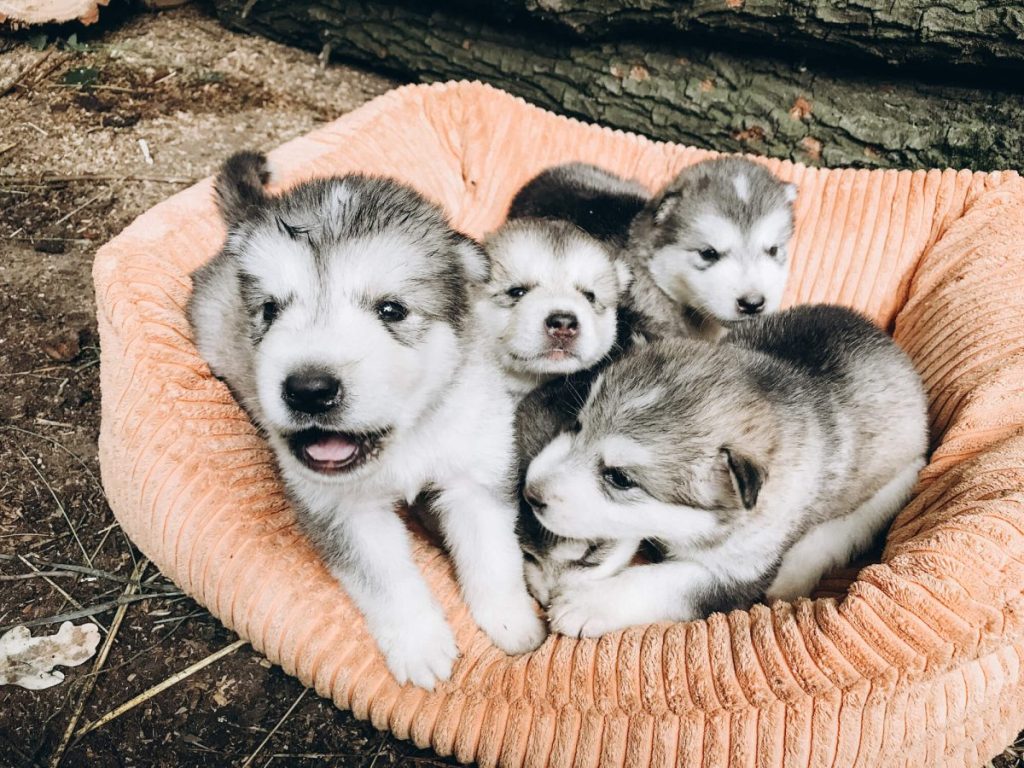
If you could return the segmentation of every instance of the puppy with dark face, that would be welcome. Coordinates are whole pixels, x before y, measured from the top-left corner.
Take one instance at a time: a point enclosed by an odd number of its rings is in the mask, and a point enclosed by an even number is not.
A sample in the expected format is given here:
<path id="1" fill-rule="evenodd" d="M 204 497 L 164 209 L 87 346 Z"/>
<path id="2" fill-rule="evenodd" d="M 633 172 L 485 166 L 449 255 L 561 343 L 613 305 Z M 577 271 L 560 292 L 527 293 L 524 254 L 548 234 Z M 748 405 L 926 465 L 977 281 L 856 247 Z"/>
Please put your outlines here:
<path id="1" fill-rule="evenodd" d="M 593 367 L 610 353 L 617 338 L 617 306 L 630 281 L 629 269 L 602 243 L 567 222 L 537 219 L 517 219 L 508 222 L 484 241 L 491 266 L 490 278 L 479 293 L 477 312 L 512 391 L 522 396 L 555 377 L 572 374 Z"/>
<path id="2" fill-rule="evenodd" d="M 739 326 L 720 345 L 688 340 L 657 341 L 641 347 L 609 367 L 596 382 L 573 430 L 554 439 L 530 465 L 524 492 L 540 524 L 558 536 L 586 541 L 657 540 L 667 558 L 663 563 L 628 568 L 608 578 L 563 587 L 552 599 L 550 618 L 554 629 L 569 635 L 598 635 L 635 624 L 700 618 L 712 611 L 744 607 L 761 597 L 789 599 L 808 594 L 824 572 L 870 544 L 908 498 L 923 464 L 927 442 L 925 400 L 918 376 L 902 351 L 869 321 L 841 307 L 801 307 Z"/>
<path id="3" fill-rule="evenodd" d="M 265 193 L 266 168 L 263 156 L 241 152 L 226 163 L 215 185 L 229 233 L 222 252 L 194 274 L 189 311 L 197 346 L 215 374 L 224 380 L 270 441 L 301 526 L 360 609 L 395 678 L 429 688 L 448 677 L 458 652 L 444 615 L 413 562 L 407 532 L 393 507 L 429 490 L 471 614 L 499 647 L 512 654 L 531 650 L 545 637 L 525 587 L 515 534 L 513 400 L 504 394 L 500 374 L 474 336 L 469 286 L 487 279 L 487 259 L 476 244 L 453 230 L 441 210 L 408 187 L 386 179 L 354 175 L 307 182 L 275 197 Z"/>

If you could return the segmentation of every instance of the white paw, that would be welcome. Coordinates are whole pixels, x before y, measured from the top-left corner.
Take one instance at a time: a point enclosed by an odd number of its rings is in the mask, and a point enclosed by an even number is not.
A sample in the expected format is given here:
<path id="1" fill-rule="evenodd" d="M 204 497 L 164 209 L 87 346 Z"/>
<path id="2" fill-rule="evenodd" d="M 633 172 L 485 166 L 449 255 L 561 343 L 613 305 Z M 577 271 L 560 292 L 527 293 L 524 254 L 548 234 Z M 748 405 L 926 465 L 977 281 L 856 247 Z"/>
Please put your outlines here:
<path id="1" fill-rule="evenodd" d="M 527 592 L 523 589 L 503 599 L 488 598 L 485 605 L 474 607 L 472 612 L 477 623 L 496 645 L 507 654 L 516 655 L 534 650 L 543 642 L 547 634 L 547 629 L 543 621 L 536 613 L 533 602 Z"/>
<path id="2" fill-rule="evenodd" d="M 390 672 L 400 684 L 410 683 L 432 691 L 436 683 L 450 679 L 453 665 L 459 654 L 452 631 L 442 615 L 431 613 L 419 617 L 415 622 L 378 635 L 377 640 Z"/>
<path id="3" fill-rule="evenodd" d="M 596 637 L 625 628 L 633 622 L 623 616 L 613 595 L 599 583 L 575 586 L 567 585 L 553 596 L 548 611 L 549 621 L 553 630 L 561 634 L 572 637 Z"/>

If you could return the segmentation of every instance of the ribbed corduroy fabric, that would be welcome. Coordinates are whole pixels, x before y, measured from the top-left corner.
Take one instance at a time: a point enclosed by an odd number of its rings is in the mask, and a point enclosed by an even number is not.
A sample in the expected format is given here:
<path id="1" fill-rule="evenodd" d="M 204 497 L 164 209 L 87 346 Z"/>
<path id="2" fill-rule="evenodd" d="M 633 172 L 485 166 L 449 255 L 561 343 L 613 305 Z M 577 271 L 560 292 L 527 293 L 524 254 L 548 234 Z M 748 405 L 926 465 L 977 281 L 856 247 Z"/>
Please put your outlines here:
<path id="1" fill-rule="evenodd" d="M 196 353 L 184 314 L 192 270 L 215 254 L 224 235 L 206 180 L 148 211 L 98 253 L 94 269 L 102 352 L 101 466 L 109 501 L 124 529 L 161 570 L 274 662 L 338 705 L 405 739 L 486 766 L 967 766 L 977 768 L 1024 727 L 1024 182 L 1013 172 L 824 170 L 773 160 L 764 164 L 800 188 L 787 304 L 822 300 L 849 305 L 870 315 L 910 353 L 928 388 L 934 453 L 912 501 L 893 524 L 881 562 L 823 585 L 823 597 L 711 617 L 706 621 L 638 627 L 591 641 L 552 636 L 536 653 L 507 658 L 472 624 L 446 558 L 422 539 L 415 556 L 453 623 L 462 655 L 451 681 L 432 693 L 393 682 L 353 606 L 297 533 L 267 446 Z M 560 118 L 480 83 L 403 87 L 270 154 L 279 188 L 309 177 L 358 171 L 396 176 L 445 206 L 458 227 L 477 237 L 498 226 L 515 189 L 547 165 L 575 160 L 595 163 L 655 188 L 707 153 Z"/>

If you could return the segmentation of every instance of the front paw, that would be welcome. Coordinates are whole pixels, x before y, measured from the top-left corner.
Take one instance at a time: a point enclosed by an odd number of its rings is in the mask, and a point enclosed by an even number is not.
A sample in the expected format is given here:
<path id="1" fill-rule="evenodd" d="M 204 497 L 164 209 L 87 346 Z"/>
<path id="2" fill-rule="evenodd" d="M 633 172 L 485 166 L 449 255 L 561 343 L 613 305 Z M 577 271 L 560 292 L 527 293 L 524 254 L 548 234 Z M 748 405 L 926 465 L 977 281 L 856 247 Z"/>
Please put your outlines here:
<path id="1" fill-rule="evenodd" d="M 389 670 L 400 684 L 410 683 L 427 690 L 433 690 L 436 683 L 450 679 L 453 665 L 459 654 L 452 631 L 442 615 L 438 612 L 422 616 L 415 622 L 379 633 L 376 638 Z"/>
<path id="2" fill-rule="evenodd" d="M 517 655 L 534 650 L 543 642 L 547 634 L 547 628 L 535 611 L 533 602 L 526 591 L 523 590 L 510 595 L 503 599 L 488 598 L 485 605 L 474 607 L 472 613 L 479 626 L 501 650 L 510 655 Z"/>
<path id="3" fill-rule="evenodd" d="M 585 585 L 565 586 L 554 595 L 548 610 L 549 622 L 554 631 L 570 637 L 596 637 L 628 627 L 632 622 L 623 613 L 614 596 L 600 584 L 591 584 Z"/>

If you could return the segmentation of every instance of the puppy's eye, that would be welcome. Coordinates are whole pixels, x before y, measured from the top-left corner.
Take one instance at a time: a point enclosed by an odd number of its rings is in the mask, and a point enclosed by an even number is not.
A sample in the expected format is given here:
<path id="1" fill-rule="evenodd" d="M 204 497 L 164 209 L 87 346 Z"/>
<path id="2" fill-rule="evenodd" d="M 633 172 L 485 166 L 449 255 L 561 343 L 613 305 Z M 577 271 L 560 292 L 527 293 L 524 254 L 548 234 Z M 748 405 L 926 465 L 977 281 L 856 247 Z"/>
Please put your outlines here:
<path id="1" fill-rule="evenodd" d="M 261 311 L 263 323 L 267 326 L 271 325 L 278 316 L 280 311 L 279 305 L 273 301 L 267 301 L 261 306 Z"/>
<path id="2" fill-rule="evenodd" d="M 613 487 L 620 490 L 627 490 L 636 487 L 637 484 L 626 472 L 619 468 L 610 467 L 603 470 L 602 476 L 607 483 Z"/>
<path id="3" fill-rule="evenodd" d="M 524 286 L 513 286 L 506 291 L 506 295 L 511 298 L 518 300 L 527 294 L 529 289 Z"/>
<path id="4" fill-rule="evenodd" d="M 768 255 L 772 257 L 776 257 L 779 250 L 779 246 L 772 246 L 766 250 Z"/>
<path id="5" fill-rule="evenodd" d="M 376 309 L 377 313 L 381 320 L 391 323 L 403 321 L 408 315 L 408 309 L 402 303 L 392 300 L 384 301 L 377 304 Z"/>
<path id="6" fill-rule="evenodd" d="M 594 292 L 589 290 L 582 290 L 580 291 L 583 296 L 590 304 L 594 304 L 596 300 L 596 296 Z"/>
<path id="7" fill-rule="evenodd" d="M 721 254 L 716 249 L 708 247 L 699 251 L 700 256 L 705 262 L 709 264 L 717 262 L 721 258 Z"/>

